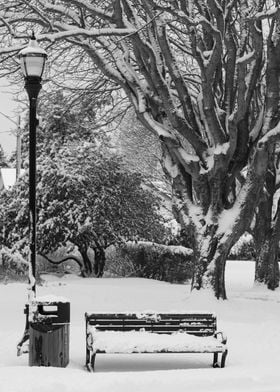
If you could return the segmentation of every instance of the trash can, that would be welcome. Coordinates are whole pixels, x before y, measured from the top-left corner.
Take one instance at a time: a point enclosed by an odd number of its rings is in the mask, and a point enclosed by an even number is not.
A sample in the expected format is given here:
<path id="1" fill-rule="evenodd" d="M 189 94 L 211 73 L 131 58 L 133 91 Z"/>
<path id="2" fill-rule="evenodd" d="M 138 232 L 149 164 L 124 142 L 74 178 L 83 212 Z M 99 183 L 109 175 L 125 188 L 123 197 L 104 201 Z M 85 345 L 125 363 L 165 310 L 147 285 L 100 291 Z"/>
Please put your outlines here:
<path id="1" fill-rule="evenodd" d="M 41 366 L 66 367 L 69 362 L 69 337 L 70 315 L 70 302 L 59 302 L 37 301 L 32 303 L 32 317 L 30 320 L 29 330 L 30 334 L 29 339 L 29 366 Z"/>

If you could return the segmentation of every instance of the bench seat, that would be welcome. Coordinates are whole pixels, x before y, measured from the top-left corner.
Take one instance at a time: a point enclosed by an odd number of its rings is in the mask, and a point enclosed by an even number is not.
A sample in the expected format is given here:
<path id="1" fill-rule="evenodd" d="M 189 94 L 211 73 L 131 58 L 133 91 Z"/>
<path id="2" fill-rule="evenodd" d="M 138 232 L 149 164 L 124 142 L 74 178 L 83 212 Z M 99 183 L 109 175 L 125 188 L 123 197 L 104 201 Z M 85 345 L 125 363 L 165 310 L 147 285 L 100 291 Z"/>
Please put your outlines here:
<path id="1" fill-rule="evenodd" d="M 97 313 L 85 314 L 86 324 L 86 366 L 89 371 L 94 371 L 95 358 L 97 353 L 113 353 L 117 354 L 140 353 L 214 353 L 213 366 L 218 368 L 218 353 L 222 354 L 220 367 L 224 367 L 227 353 L 226 339 L 221 332 L 216 332 L 216 316 L 211 313 L 185 313 L 181 312 L 165 313 L 158 313 L 150 311 L 142 313 L 129 312 L 117 313 Z"/>
<path id="2" fill-rule="evenodd" d="M 96 353 L 145 353 L 168 352 L 173 353 L 180 352 L 203 353 L 224 352 L 226 348 L 222 342 L 216 338 L 212 337 L 199 337 L 182 332 L 177 332 L 170 334 L 160 334 L 143 331 L 118 332 L 110 331 L 100 332 L 94 328 L 91 328 L 90 331 L 92 335 L 92 350 Z"/>

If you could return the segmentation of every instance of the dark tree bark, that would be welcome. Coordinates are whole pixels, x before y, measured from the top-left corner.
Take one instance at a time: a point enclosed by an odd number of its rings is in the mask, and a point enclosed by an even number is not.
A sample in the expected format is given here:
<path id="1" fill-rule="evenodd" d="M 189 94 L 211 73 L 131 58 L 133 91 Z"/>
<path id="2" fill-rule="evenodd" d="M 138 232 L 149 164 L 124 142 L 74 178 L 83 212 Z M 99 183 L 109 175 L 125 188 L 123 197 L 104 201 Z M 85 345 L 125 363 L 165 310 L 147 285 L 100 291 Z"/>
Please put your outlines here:
<path id="1" fill-rule="evenodd" d="M 268 289 L 275 290 L 279 285 L 279 274 L 278 251 L 278 242 L 274 241 L 272 232 L 267 234 L 269 235 L 265 235 L 261 243 L 262 247 L 257 250 L 256 264 L 255 277 L 255 282 L 260 283 L 267 285 Z"/>
<path id="2" fill-rule="evenodd" d="M 83 268 L 83 264 L 82 263 L 76 256 L 72 255 L 67 256 L 62 259 L 58 261 L 53 260 L 48 257 L 47 255 L 43 254 L 40 255 L 46 259 L 46 260 L 52 264 L 57 265 L 59 265 L 66 261 L 73 260 L 79 265 L 81 269 Z"/>
<path id="3" fill-rule="evenodd" d="M 103 276 L 106 259 L 105 250 L 101 247 L 95 247 L 94 250 L 95 255 L 94 268 L 95 275 L 98 277 L 102 277 Z"/>
<path id="4" fill-rule="evenodd" d="M 80 260 L 80 259 L 73 255 L 71 255 L 67 256 L 62 259 L 57 261 L 50 259 L 50 257 L 44 254 L 42 254 L 40 255 L 46 259 L 46 260 L 52 264 L 57 265 L 59 265 L 67 261 L 72 260 L 76 262 L 79 265 L 81 272 L 82 277 L 84 274 L 84 265 Z"/>
<path id="5" fill-rule="evenodd" d="M 91 261 L 89 257 L 88 256 L 88 246 L 87 246 L 83 244 L 78 246 L 78 249 L 82 257 L 83 261 L 84 268 L 82 273 L 84 277 L 91 276 L 93 273 L 93 266 Z"/>
<path id="6" fill-rule="evenodd" d="M 263 197 L 258 207 L 258 211 L 256 215 L 256 224 L 253 233 L 255 242 L 256 250 L 255 282 L 267 285 L 269 289 L 273 290 L 279 287 L 279 267 L 278 258 L 280 235 L 280 214 L 279 201 L 278 206 L 273 218 L 271 218 L 273 213 L 273 194 L 269 194 L 267 189 L 266 193 Z"/>
<path id="7" fill-rule="evenodd" d="M 105 251 L 103 248 L 97 247 L 93 248 L 95 255 L 94 265 L 88 255 L 88 247 L 85 245 L 79 245 L 78 249 L 82 257 L 82 261 L 74 255 L 70 255 L 65 257 L 61 260 L 55 261 L 51 259 L 46 255 L 41 254 L 47 261 L 55 265 L 59 265 L 69 260 L 74 260 L 79 266 L 81 271 L 81 275 L 85 278 L 94 274 L 98 277 L 102 277 L 103 276 L 106 258 Z"/>

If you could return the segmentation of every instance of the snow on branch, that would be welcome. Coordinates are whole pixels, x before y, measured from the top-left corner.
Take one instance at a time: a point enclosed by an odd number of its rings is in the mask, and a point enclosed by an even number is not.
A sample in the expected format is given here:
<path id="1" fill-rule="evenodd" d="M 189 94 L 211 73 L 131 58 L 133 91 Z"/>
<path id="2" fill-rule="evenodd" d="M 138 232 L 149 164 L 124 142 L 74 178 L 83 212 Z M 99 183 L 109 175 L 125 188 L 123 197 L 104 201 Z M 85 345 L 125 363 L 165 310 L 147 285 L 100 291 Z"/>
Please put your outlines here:
<path id="1" fill-rule="evenodd" d="M 101 69 L 104 74 L 115 81 L 121 85 L 121 86 L 125 84 L 125 80 L 120 72 L 115 68 L 106 60 L 104 56 L 103 56 L 92 46 L 91 45 L 88 40 L 84 40 L 82 43 L 78 42 L 77 45 L 82 46 L 86 52 L 95 64 Z"/>
<path id="2" fill-rule="evenodd" d="M 263 109 L 261 109 L 256 122 L 253 128 L 250 133 L 250 139 L 254 142 L 257 138 L 259 135 L 263 125 L 263 119 L 264 111 L 264 107 L 261 108 Z"/>
<path id="3" fill-rule="evenodd" d="M 271 7 L 270 9 L 260 12 L 259 12 L 255 14 L 254 19 L 258 19 L 260 20 L 274 17 L 279 11 L 279 8 L 277 7 Z"/>
<path id="4" fill-rule="evenodd" d="M 0 48 L 0 55 L 5 54 L 16 52 L 18 52 L 26 45 L 22 45 L 18 46 L 4 47 Z"/>
<path id="5" fill-rule="evenodd" d="M 68 17 L 72 19 L 73 21 L 78 22 L 78 18 L 79 20 L 77 13 L 72 10 L 69 6 L 65 6 L 54 4 L 46 3 L 45 0 L 42 4 L 41 0 L 39 0 L 41 4 L 42 5 L 43 5 L 45 10 L 54 12 Z M 37 8 L 30 5 L 29 6 L 34 12 L 39 13 L 39 11 Z"/>
<path id="6" fill-rule="evenodd" d="M 157 122 L 146 112 L 144 114 L 143 112 L 143 117 L 150 129 L 162 140 L 167 139 L 176 143 L 177 146 L 178 142 L 175 136 L 172 135 L 169 131 L 164 125 Z"/>
<path id="7" fill-rule="evenodd" d="M 170 155 L 169 154 L 165 154 L 163 161 L 164 163 L 165 171 L 166 169 L 168 173 L 171 178 L 176 178 L 179 172 L 178 169 L 178 165 L 175 163 L 173 161 Z"/>
<path id="8" fill-rule="evenodd" d="M 263 149 L 268 143 L 270 144 L 274 144 L 280 140 L 280 120 L 277 125 L 273 129 L 268 132 L 260 139 L 258 143 L 258 147 L 259 149 Z"/>
<path id="9" fill-rule="evenodd" d="M 174 151 L 174 153 L 187 172 L 194 176 L 198 176 L 200 167 L 200 158 L 196 155 L 187 153 L 184 148 L 180 147 Z"/>
<path id="10" fill-rule="evenodd" d="M 255 56 L 255 51 L 251 51 L 253 52 L 248 53 L 237 59 L 236 64 L 240 64 L 242 63 L 247 64 L 253 60 Z"/>
<path id="11" fill-rule="evenodd" d="M 202 167 L 200 171 L 200 175 L 206 173 L 210 171 L 214 168 L 215 162 L 219 156 L 224 155 L 224 156 L 228 154 L 230 146 L 229 142 L 224 142 L 226 143 L 219 144 L 214 147 L 210 148 L 208 148 L 207 152 L 207 156 L 205 157 L 205 161 L 207 166 L 206 168 Z"/>
<path id="12" fill-rule="evenodd" d="M 89 37 L 94 38 L 92 37 L 109 36 L 119 36 L 128 35 L 133 33 L 136 31 L 133 29 L 126 29 L 128 28 L 122 29 L 104 28 L 98 29 L 94 28 L 92 29 L 74 28 L 71 25 L 63 24 L 59 22 L 56 22 L 52 25 L 60 30 L 64 30 L 57 33 L 43 34 L 37 36 L 38 40 L 43 39 L 48 40 L 52 42 L 62 39 L 70 37 L 79 36 Z"/>
<path id="13" fill-rule="evenodd" d="M 85 0 L 71 0 L 71 4 L 72 3 L 78 7 L 81 8 L 83 8 L 89 11 L 93 14 L 100 17 L 100 18 L 105 19 L 110 21 L 112 20 L 112 16 L 110 13 L 106 13 L 103 9 L 96 6 Z M 52 10 L 53 5 L 44 1 L 43 4 L 47 9 Z"/>
<path id="14" fill-rule="evenodd" d="M 228 236 L 233 232 L 233 228 L 236 223 L 237 222 L 241 212 L 242 205 L 244 201 L 244 198 L 240 198 L 233 206 L 232 208 L 228 210 L 224 210 L 221 214 L 218 219 L 218 225 L 217 236 L 223 235 Z"/>

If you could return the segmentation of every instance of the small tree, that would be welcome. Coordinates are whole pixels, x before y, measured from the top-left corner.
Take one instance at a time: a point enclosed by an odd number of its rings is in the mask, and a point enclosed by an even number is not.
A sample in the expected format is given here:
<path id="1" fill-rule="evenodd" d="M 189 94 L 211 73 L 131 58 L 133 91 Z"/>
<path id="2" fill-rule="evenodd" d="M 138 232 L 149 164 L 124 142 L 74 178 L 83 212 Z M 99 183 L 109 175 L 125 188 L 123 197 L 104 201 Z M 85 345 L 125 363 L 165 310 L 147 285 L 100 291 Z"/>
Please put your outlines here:
<path id="1" fill-rule="evenodd" d="M 102 276 L 105 260 L 105 248 L 112 244 L 136 237 L 152 240 L 158 239 L 165 233 L 157 212 L 158 206 L 157 200 L 153 194 L 143 188 L 141 175 L 128 173 L 123 170 L 121 160 L 115 156 L 107 156 L 103 154 L 93 145 L 88 142 L 74 148 L 64 147 L 53 157 L 40 158 L 38 165 L 37 190 L 38 220 L 37 228 L 38 252 L 43 255 L 50 253 L 69 243 L 77 247 L 82 256 L 83 262 L 81 266 L 83 275 L 89 275 L 95 272 L 97 276 Z M 2 220 L 5 224 L 5 244 L 23 249 L 28 241 L 28 179 L 26 175 L 11 191 L 4 193 L 1 197 Z M 93 248 L 95 255 L 94 269 L 87 253 L 89 248 Z"/>

